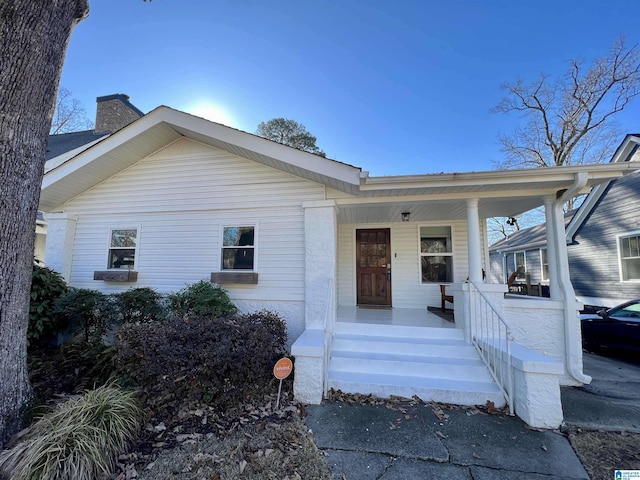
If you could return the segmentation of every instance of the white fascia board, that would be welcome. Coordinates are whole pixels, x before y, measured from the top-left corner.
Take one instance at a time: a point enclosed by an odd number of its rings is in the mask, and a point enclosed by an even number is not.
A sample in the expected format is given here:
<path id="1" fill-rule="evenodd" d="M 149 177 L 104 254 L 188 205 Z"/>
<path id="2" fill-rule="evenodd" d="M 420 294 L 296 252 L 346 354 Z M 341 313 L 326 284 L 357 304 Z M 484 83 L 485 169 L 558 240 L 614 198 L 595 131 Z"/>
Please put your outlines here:
<path id="1" fill-rule="evenodd" d="M 606 191 L 610 184 L 615 178 L 605 183 L 601 183 L 594 186 L 570 222 L 566 229 L 566 240 L 567 244 L 572 243 L 578 229 L 590 214 Z M 640 168 L 640 165 L 635 167 L 629 163 L 635 151 L 640 144 L 640 137 L 628 135 L 617 150 L 612 158 L 610 163 L 605 165 L 625 163 L 630 167 L 625 173 L 630 173 Z"/>
<path id="2" fill-rule="evenodd" d="M 49 170 L 45 175 L 43 180 L 42 189 L 46 188 L 96 160 L 156 125 L 162 123 L 162 119 L 153 114 L 156 110 L 140 118 L 122 129 L 99 141 L 90 148 L 84 150 L 75 156 Z M 132 158 L 132 162 L 138 160 Z"/>
<path id="3" fill-rule="evenodd" d="M 45 174 L 49 171 L 55 168 L 101 141 L 111 134 L 107 134 L 95 140 L 88 143 L 50 159 L 45 164 Z"/>
<path id="4" fill-rule="evenodd" d="M 475 185 L 481 186 L 494 185 L 506 185 L 556 182 L 568 186 L 573 185 L 576 173 L 587 172 L 589 176 L 589 184 L 594 184 L 602 181 L 615 179 L 630 171 L 630 169 L 621 165 L 603 164 L 595 164 L 587 165 L 511 170 L 502 170 L 422 175 L 398 176 L 368 177 L 362 180 L 360 190 L 365 191 L 438 187 L 446 186 L 451 187 L 457 187 Z"/>

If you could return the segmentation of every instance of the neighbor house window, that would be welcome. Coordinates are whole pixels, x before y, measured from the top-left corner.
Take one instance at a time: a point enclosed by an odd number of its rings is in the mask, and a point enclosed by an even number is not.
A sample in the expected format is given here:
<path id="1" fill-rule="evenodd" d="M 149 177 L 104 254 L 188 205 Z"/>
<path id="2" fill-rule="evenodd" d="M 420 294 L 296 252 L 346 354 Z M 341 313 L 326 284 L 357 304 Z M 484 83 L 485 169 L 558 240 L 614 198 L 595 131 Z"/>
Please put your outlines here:
<path id="1" fill-rule="evenodd" d="M 541 258 L 542 276 L 542 280 L 544 281 L 548 281 L 549 279 L 548 266 L 548 262 L 547 249 L 541 249 L 540 252 Z"/>
<path id="2" fill-rule="evenodd" d="M 640 280 L 640 234 L 635 234 L 619 238 L 619 247 L 622 275 L 622 281 L 636 280 Z"/>
<path id="3" fill-rule="evenodd" d="M 135 266 L 135 261 L 137 241 L 137 229 L 112 229 L 110 233 L 110 242 L 107 268 L 112 269 L 127 269 L 132 270 Z"/>
<path id="4" fill-rule="evenodd" d="M 451 227 L 445 226 L 434 226 L 432 227 L 420 227 L 420 244 L 421 278 L 423 283 L 436 282 L 453 282 L 453 259 L 452 244 Z"/>
<path id="5" fill-rule="evenodd" d="M 526 256 L 524 251 L 519 252 L 514 252 L 514 265 L 518 272 L 516 279 L 521 280 L 525 280 L 526 264 Z"/>
<path id="6" fill-rule="evenodd" d="M 255 226 L 233 226 L 233 227 L 223 227 L 222 265 L 222 270 L 254 270 L 255 246 L 254 240 Z"/>

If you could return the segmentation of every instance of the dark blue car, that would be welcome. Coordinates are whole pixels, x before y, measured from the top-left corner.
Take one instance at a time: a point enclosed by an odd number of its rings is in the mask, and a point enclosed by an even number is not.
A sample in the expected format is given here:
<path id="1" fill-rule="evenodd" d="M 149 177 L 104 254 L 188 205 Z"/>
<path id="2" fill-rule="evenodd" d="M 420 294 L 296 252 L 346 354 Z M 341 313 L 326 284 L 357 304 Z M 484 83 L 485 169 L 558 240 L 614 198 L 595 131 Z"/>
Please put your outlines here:
<path id="1" fill-rule="evenodd" d="M 606 310 L 602 310 L 594 314 L 581 314 L 582 339 L 584 348 L 590 351 L 607 349 L 612 352 L 640 352 L 640 299 L 636 299 Z"/>

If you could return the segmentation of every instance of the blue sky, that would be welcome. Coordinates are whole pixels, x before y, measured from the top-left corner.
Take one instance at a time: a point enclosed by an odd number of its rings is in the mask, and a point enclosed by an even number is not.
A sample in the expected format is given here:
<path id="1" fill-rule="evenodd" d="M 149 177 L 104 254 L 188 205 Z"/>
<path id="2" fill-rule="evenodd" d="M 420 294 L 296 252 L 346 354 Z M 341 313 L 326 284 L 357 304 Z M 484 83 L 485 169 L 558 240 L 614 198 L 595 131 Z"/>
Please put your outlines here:
<path id="1" fill-rule="evenodd" d="M 260 122 L 277 117 L 291 118 L 305 125 L 329 157 L 361 167 L 374 175 L 388 175 L 489 170 L 502 158 L 496 135 L 510 132 L 518 118 L 489 113 L 502 97 L 500 84 L 518 79 L 533 80 L 541 73 L 553 75 L 564 73 L 571 58 L 590 60 L 605 54 L 618 36 L 625 35 L 629 44 L 640 43 L 640 2 L 633 0 L 440 1 L 414 0 L 169 0 L 92 0 L 90 17 L 78 25 L 72 34 L 60 84 L 82 102 L 90 119 L 95 115 L 95 97 L 117 93 L 129 94 L 131 102 L 146 113 L 161 104 L 202 115 L 252 133 Z M 624 132 L 640 132 L 640 98 L 618 117 Z"/>

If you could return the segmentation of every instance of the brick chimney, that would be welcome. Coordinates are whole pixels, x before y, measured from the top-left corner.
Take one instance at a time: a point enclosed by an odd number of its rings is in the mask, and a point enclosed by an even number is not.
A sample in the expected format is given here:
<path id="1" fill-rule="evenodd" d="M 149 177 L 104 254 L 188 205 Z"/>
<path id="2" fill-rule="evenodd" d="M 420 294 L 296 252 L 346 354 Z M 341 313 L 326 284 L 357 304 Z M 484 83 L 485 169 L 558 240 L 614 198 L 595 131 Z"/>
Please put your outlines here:
<path id="1" fill-rule="evenodd" d="M 94 132 L 98 133 L 107 132 L 112 133 L 124 127 L 145 114 L 129 102 L 129 96 L 124 94 L 114 94 L 112 95 L 97 97 L 97 105 L 95 127 Z"/>

